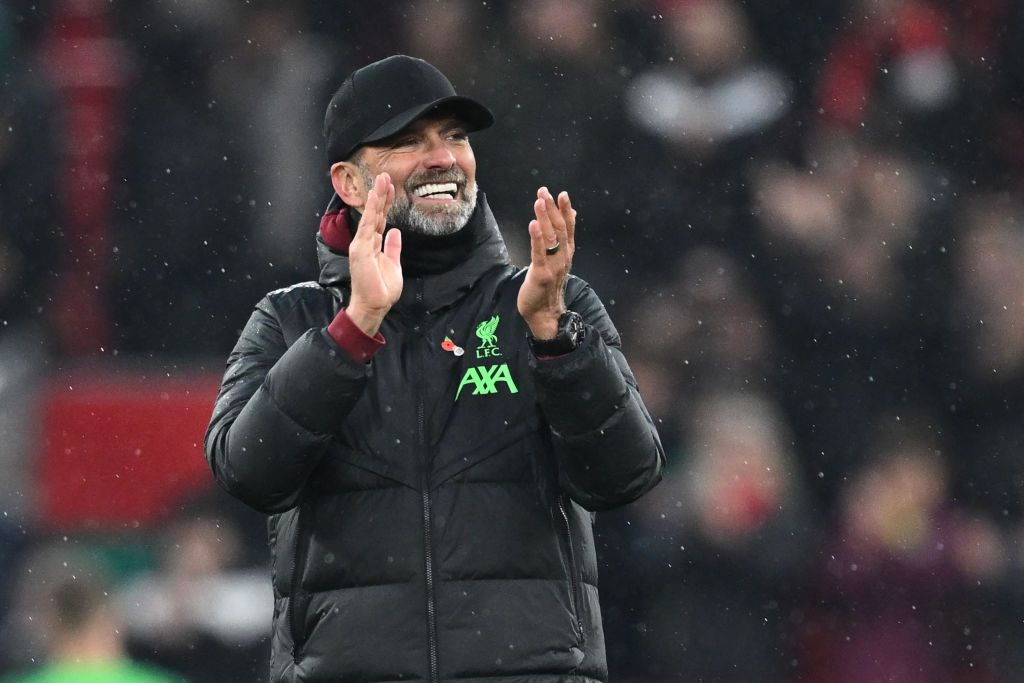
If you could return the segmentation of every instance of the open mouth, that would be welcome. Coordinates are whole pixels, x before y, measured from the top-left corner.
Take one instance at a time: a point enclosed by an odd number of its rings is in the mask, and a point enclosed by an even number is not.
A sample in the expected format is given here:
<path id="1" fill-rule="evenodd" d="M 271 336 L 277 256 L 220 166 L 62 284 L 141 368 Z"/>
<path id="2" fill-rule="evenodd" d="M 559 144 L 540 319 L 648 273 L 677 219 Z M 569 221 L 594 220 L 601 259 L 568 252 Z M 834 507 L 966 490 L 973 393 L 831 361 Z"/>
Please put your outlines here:
<path id="1" fill-rule="evenodd" d="M 458 191 L 458 184 L 451 182 L 447 183 L 430 183 L 418 186 L 414 189 L 413 194 L 417 197 L 430 200 L 454 200 Z"/>

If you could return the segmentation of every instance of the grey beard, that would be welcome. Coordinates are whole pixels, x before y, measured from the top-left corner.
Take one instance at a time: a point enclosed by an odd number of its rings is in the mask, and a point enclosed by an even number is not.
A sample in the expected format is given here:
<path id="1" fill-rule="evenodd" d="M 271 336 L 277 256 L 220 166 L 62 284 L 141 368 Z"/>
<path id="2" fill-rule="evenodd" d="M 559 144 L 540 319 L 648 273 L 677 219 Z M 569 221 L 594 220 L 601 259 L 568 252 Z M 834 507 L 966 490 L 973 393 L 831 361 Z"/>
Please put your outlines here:
<path id="1" fill-rule="evenodd" d="M 388 215 L 388 223 L 398 228 L 429 236 L 443 236 L 456 233 L 466 226 L 476 206 L 477 194 L 477 187 L 475 182 L 464 187 L 465 198 L 457 202 L 450 211 L 426 213 L 414 206 L 408 194 L 396 196 Z"/>
<path id="2" fill-rule="evenodd" d="M 404 195 L 396 195 L 386 221 L 388 225 L 411 232 L 431 236 L 444 236 L 454 234 L 466 226 L 476 207 L 478 189 L 475 181 L 464 185 L 465 199 L 457 202 L 451 210 L 426 214 L 412 204 L 410 185 L 414 179 L 410 177 L 407 181 Z M 362 163 L 356 163 L 362 175 L 367 188 L 373 187 L 374 177 L 369 168 Z M 460 172 L 457 181 L 464 182 L 465 178 Z"/>

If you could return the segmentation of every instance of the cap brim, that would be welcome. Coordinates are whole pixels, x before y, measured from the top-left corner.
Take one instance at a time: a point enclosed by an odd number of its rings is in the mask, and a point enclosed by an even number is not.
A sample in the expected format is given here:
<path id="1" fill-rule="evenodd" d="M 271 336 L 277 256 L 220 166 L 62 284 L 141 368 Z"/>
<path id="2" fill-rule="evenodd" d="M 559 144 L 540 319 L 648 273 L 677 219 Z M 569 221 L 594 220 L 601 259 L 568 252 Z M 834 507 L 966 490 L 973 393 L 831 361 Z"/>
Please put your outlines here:
<path id="1" fill-rule="evenodd" d="M 451 96 L 436 100 L 427 104 L 414 107 L 398 114 L 379 127 L 363 139 L 361 145 L 380 141 L 398 133 L 425 114 L 436 111 L 450 112 L 467 125 L 467 133 L 482 130 L 494 125 L 494 117 L 491 111 L 486 107 L 473 99 L 462 96 Z"/>

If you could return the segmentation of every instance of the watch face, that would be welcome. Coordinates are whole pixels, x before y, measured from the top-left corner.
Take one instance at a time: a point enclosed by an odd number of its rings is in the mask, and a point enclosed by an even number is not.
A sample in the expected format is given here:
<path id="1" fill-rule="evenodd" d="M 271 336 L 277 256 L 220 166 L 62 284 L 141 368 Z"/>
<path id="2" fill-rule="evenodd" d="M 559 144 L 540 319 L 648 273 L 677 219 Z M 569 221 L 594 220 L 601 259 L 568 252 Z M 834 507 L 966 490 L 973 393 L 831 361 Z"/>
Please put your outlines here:
<path id="1" fill-rule="evenodd" d="M 572 312 L 566 313 L 567 319 L 565 322 L 564 328 L 569 339 L 574 347 L 578 346 L 582 340 L 585 329 L 582 318 L 578 313 Z"/>
<path id="2" fill-rule="evenodd" d="M 571 352 L 577 348 L 584 339 L 586 330 L 582 317 L 577 313 L 570 311 L 562 315 L 558 321 L 558 331 L 555 337 L 549 340 L 536 340 L 531 337 L 530 342 L 531 347 L 536 354 L 544 356 L 556 356 Z"/>

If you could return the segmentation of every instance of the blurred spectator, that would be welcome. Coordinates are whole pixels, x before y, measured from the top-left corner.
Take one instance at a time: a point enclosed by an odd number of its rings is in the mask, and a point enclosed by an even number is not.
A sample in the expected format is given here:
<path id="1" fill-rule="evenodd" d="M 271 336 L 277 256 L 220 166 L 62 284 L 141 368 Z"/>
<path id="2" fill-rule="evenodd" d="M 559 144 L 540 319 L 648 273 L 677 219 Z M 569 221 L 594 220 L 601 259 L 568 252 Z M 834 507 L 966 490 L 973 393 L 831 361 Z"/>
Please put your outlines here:
<path id="1" fill-rule="evenodd" d="M 941 426 L 931 417 L 908 413 L 883 415 L 872 423 L 877 426 L 865 463 L 843 489 L 838 526 L 825 548 L 818 629 L 809 627 L 806 677 L 802 680 L 859 683 L 870 680 L 914 682 L 995 680 L 984 669 L 984 638 L 979 638 L 979 624 L 969 620 L 969 584 L 998 577 L 1006 562 L 1001 540 L 993 523 L 981 516 L 972 516 L 950 500 Z"/>
<path id="2" fill-rule="evenodd" d="M 630 85 L 626 102 L 631 117 L 645 129 L 676 146 L 684 156 L 709 157 L 732 140 L 760 132 L 780 118 L 789 107 L 789 86 L 784 75 L 776 69 L 758 61 L 754 37 L 742 7 L 732 0 L 689 0 L 665 3 L 664 34 L 669 65 L 654 67 L 638 75 Z"/>
<path id="3" fill-rule="evenodd" d="M 27 560 L 19 577 L 18 607 L 8 618 L 6 643 L 7 648 L 27 645 L 30 653 L 42 648 L 49 663 L 27 673 L 2 679 L 7 683 L 168 683 L 185 680 L 133 662 L 126 657 L 120 620 L 109 600 L 109 583 L 101 566 L 86 555 L 74 552 L 65 545 L 39 549 Z"/>
<path id="4" fill-rule="evenodd" d="M 680 406 L 685 410 L 700 393 L 739 387 L 752 383 L 761 387 L 772 376 L 776 350 L 773 332 L 744 272 L 733 258 L 721 248 L 694 248 L 680 258 L 672 279 L 660 296 L 651 298 L 638 308 L 638 319 L 631 329 L 632 346 L 639 351 L 635 372 L 644 391 L 645 401 L 654 415 L 670 419 L 670 424 L 679 424 Z"/>
<path id="5" fill-rule="evenodd" d="M 519 230 L 506 230 L 505 238 L 516 261 L 523 264 L 528 246 L 525 227 L 537 188 L 543 185 L 557 191 L 567 188 L 579 210 L 581 238 L 573 267 L 587 279 L 596 283 L 604 301 L 615 299 L 615 288 L 630 281 L 623 278 L 625 245 L 633 240 L 623 226 L 627 209 L 637 201 L 629 192 L 628 133 L 621 111 L 620 95 L 628 71 L 609 17 L 609 6 L 597 0 L 571 0 L 556 3 L 539 0 L 527 0 L 506 5 L 508 51 L 502 50 L 482 85 L 491 89 L 482 95 L 497 117 L 496 127 L 473 140 L 476 157 L 495 161 L 482 167 L 479 183 L 494 206 L 506 212 L 498 222 Z M 509 132 L 518 140 L 515 150 L 509 150 Z"/>
<path id="6" fill-rule="evenodd" d="M 116 603 L 123 614 L 131 652 L 141 660 L 153 663 L 182 674 L 195 683 L 219 683 L 232 680 L 260 681 L 267 679 L 266 662 L 269 657 L 269 631 L 274 601 L 266 570 L 239 567 L 241 535 L 231 520 L 210 510 L 194 510 L 181 516 L 166 529 L 161 541 L 162 561 L 158 570 L 138 576 L 117 593 Z"/>
<path id="7" fill-rule="evenodd" d="M 774 145 L 784 115 L 791 108 L 790 87 L 786 75 L 764 61 L 744 7 L 734 0 L 690 0 L 654 4 L 659 12 L 656 59 L 642 66 L 624 93 L 624 110 L 637 134 L 637 142 L 629 147 L 633 175 L 623 178 L 628 186 L 644 188 L 642 199 L 630 194 L 631 247 L 627 253 L 631 262 L 644 264 L 643 272 L 652 275 L 667 272 L 681 248 L 706 242 L 729 249 L 742 258 L 750 257 L 745 245 L 748 228 L 747 194 L 743 174 L 750 157 L 759 146 Z M 650 279 L 642 284 L 658 287 Z"/>
<path id="8" fill-rule="evenodd" d="M 991 128 L 991 109 L 975 106 L 978 98 L 990 98 L 994 79 L 983 52 L 999 53 L 994 47 L 981 48 L 978 39 L 986 33 L 977 18 L 986 15 L 1000 1 L 850 0 L 843 30 L 837 35 L 821 70 L 817 96 L 817 110 L 825 124 L 849 131 L 867 129 L 887 143 L 915 148 L 920 156 L 947 166 L 956 166 L 969 176 L 991 176 L 983 131 Z"/>
<path id="9" fill-rule="evenodd" d="M 323 37 L 303 30 L 305 18 L 301 1 L 280 2 L 260 1 L 238 8 L 232 3 L 225 3 L 224 12 L 231 12 L 238 26 L 218 48 L 218 54 L 231 57 L 218 60 L 211 73 L 211 96 L 225 107 L 226 116 L 235 123 L 238 142 L 253 170 L 246 189 L 254 201 L 253 222 L 244 242 L 244 261 L 255 273 L 264 270 L 268 261 L 276 265 L 275 276 L 282 282 L 291 283 L 298 277 L 306 279 L 316 266 L 314 243 L 318 216 L 330 195 L 329 184 L 323 172 L 323 154 L 313 153 L 321 143 L 320 127 L 323 119 L 321 100 L 333 84 L 329 79 L 343 69 L 339 55 Z"/>
<path id="10" fill-rule="evenodd" d="M 951 414 L 951 421 L 961 459 L 957 468 L 962 475 L 961 493 L 996 510 L 1021 511 L 1020 492 L 1024 486 L 1024 470 L 1021 466 L 1020 452 L 1024 431 L 1020 418 L 1024 405 L 1024 209 L 1019 198 L 987 193 L 964 198 L 957 226 L 958 238 L 951 257 L 956 293 L 948 309 L 949 331 L 945 361 L 941 367 L 942 386 Z"/>
<path id="11" fill-rule="evenodd" d="M 1024 681 L 1024 650 L 1019 646 L 1024 640 L 1024 620 L 1021 616 L 1024 612 L 1024 524 L 1017 518 L 1006 527 L 1000 551 L 1005 559 L 1004 572 L 993 580 L 979 581 L 971 588 L 975 595 L 973 620 L 977 627 L 974 632 L 975 640 L 985 643 L 984 654 L 988 654 L 987 669 L 1000 672 L 999 681 Z M 1022 495 L 1019 487 L 1016 494 Z"/>
<path id="12" fill-rule="evenodd" d="M 502 53 L 482 43 L 488 29 L 494 29 L 500 20 L 496 11 L 485 4 L 463 0 L 410 0 L 404 8 L 401 30 L 410 55 L 422 58 L 436 66 L 452 81 L 458 92 L 468 92 L 481 88 L 494 88 L 499 85 L 491 80 L 495 65 L 491 63 L 492 56 Z M 473 59 L 467 59 L 467 55 L 474 55 Z"/>
<path id="13" fill-rule="evenodd" d="M 943 346 L 943 307 L 949 296 L 942 270 L 945 232 L 938 228 L 926 229 L 941 216 L 931 213 L 939 207 L 926 170 L 897 149 L 880 149 L 853 136 L 824 133 L 809 138 L 805 168 L 778 162 L 753 169 L 758 258 L 751 262 L 787 353 L 778 370 L 781 390 L 810 465 L 823 471 L 822 485 L 833 486 L 862 452 L 863 426 L 869 424 L 868 416 L 897 396 L 921 399 L 932 386 L 922 367 L 930 367 Z"/>
<path id="14" fill-rule="evenodd" d="M 1015 382 L 1024 372 L 1024 248 L 1024 207 L 1005 195 L 971 197 L 966 203 L 954 265 L 960 297 L 950 311 L 954 316 L 954 326 L 965 338 L 961 349 L 967 353 L 965 372 L 978 389 Z"/>
<path id="15" fill-rule="evenodd" d="M 808 151 L 812 168 L 807 170 L 772 164 L 756 173 L 758 207 L 765 239 L 781 256 L 802 262 L 824 297 L 830 297 L 843 308 L 839 313 L 854 319 L 851 323 L 876 325 L 879 319 L 898 319 L 907 313 L 907 296 L 914 275 L 910 253 L 920 241 L 928 188 L 926 176 L 910 158 L 897 150 L 875 148 L 853 137 L 827 134 L 816 139 Z"/>
<path id="16" fill-rule="evenodd" d="M 923 0 L 851 0 L 849 12 L 849 28 L 839 36 L 824 66 L 821 82 L 820 105 L 826 119 L 840 125 L 852 127 L 866 121 L 884 125 L 895 119 L 894 113 L 925 113 L 948 108 L 957 95 L 958 81 L 952 41 L 946 27 L 950 21 L 932 4 Z"/>
<path id="17" fill-rule="evenodd" d="M 629 651 L 620 667 L 624 675 L 685 682 L 748 683 L 792 680 L 792 646 L 788 636 L 799 605 L 799 590 L 811 563 L 814 534 L 800 476 L 790 448 L 791 438 L 782 413 L 769 397 L 753 392 L 727 392 L 698 399 L 682 450 L 665 482 L 635 508 L 630 538 L 638 582 L 621 598 L 638 601 L 639 608 L 631 618 Z"/>

